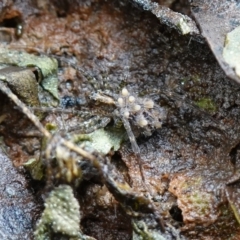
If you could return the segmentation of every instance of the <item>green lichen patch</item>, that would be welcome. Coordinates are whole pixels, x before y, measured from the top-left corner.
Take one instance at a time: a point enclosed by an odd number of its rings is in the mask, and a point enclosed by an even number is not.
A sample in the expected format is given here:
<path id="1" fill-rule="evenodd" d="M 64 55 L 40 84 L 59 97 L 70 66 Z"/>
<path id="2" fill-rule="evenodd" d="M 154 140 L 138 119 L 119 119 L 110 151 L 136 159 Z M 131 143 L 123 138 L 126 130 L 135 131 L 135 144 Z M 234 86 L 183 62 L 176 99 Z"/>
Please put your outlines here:
<path id="1" fill-rule="evenodd" d="M 35 240 L 50 240 L 55 234 L 59 234 L 63 236 L 67 237 L 67 239 L 78 240 L 89 239 L 86 237 L 84 237 L 80 230 L 80 207 L 78 202 L 74 196 L 73 192 L 71 187 L 67 185 L 60 185 L 53 190 L 48 197 L 45 202 L 45 209 L 37 225 L 36 230 L 34 234 L 35 236 Z"/>
<path id="2" fill-rule="evenodd" d="M 205 97 L 206 98 L 202 98 L 195 102 L 196 105 L 200 108 L 207 111 L 211 112 L 215 112 L 217 109 L 217 108 L 214 102 L 211 98 Z"/>
<path id="3" fill-rule="evenodd" d="M 41 71 L 43 75 L 43 77 L 46 77 L 53 74 L 57 72 L 58 65 L 56 59 L 47 57 L 48 56 L 36 56 L 32 54 L 29 54 L 23 51 L 10 50 L 5 48 L 0 48 L 0 62 L 6 64 L 13 65 L 21 67 L 29 67 L 36 66 L 41 69 Z"/>
<path id="4" fill-rule="evenodd" d="M 56 75 L 54 74 L 55 75 L 51 75 L 46 77 L 42 80 L 41 84 L 45 90 L 46 90 L 50 93 L 57 99 L 59 100 L 58 91 L 58 79 Z"/>
<path id="5" fill-rule="evenodd" d="M 103 154 L 107 154 L 112 150 L 116 151 L 120 148 L 121 144 L 125 138 L 126 136 L 124 129 L 120 128 L 121 129 L 113 129 L 115 128 L 107 129 L 103 129 L 103 128 L 95 131 L 89 134 L 74 135 L 72 139 L 75 143 L 78 142 L 83 142 L 87 144 L 87 146 L 88 146 Z"/>

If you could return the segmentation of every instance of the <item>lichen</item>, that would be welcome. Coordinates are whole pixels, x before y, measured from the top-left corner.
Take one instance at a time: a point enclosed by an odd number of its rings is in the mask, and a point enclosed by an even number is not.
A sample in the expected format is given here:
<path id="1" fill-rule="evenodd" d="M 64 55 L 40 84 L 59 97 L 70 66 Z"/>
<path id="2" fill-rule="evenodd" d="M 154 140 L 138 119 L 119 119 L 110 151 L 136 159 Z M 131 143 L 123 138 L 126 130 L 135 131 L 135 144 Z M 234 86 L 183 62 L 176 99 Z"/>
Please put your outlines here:
<path id="1" fill-rule="evenodd" d="M 0 48 L 0 62 L 6 64 L 13 65 L 21 67 L 29 67 L 36 66 L 41 69 L 41 71 L 43 75 L 43 77 L 46 77 L 55 73 L 56 73 L 58 67 L 57 60 L 53 58 L 47 57 L 49 56 L 36 56 L 33 54 L 29 54 L 23 51 L 10 50 L 5 48 Z"/>
<path id="2" fill-rule="evenodd" d="M 153 2 L 149 0 L 134 0 L 132 1 L 140 5 L 143 9 L 147 11 L 151 11 L 160 21 L 161 23 L 166 25 L 171 28 L 175 28 L 179 33 L 183 35 L 188 34 L 199 34 L 199 30 L 197 29 L 196 24 L 192 19 L 187 16 L 177 12 L 175 12 L 170 9 L 166 7 L 162 6 L 156 2 Z"/>
<path id="3" fill-rule="evenodd" d="M 110 129 L 105 129 L 101 128 L 89 134 L 80 134 L 73 135 L 72 139 L 75 143 L 78 142 L 83 142 L 87 144 L 90 147 L 101 153 L 106 155 L 107 154 L 112 150 L 117 151 L 120 147 L 122 142 L 125 138 L 126 134 L 123 128 L 117 129 L 112 128 Z"/>
<path id="4" fill-rule="evenodd" d="M 43 80 L 42 80 L 41 84 L 45 90 L 49 91 L 54 97 L 58 99 L 58 89 L 57 91 L 58 81 L 57 74 L 58 64 L 56 59 L 48 57 L 49 56 L 37 56 L 33 54 L 29 54 L 23 51 L 10 50 L 5 48 L 0 48 L 0 63 L 10 65 L 22 67 L 32 67 L 34 66 L 39 68 L 40 69 L 43 76 Z"/>
<path id="5" fill-rule="evenodd" d="M 83 235 L 80 229 L 80 207 L 78 202 L 74 196 L 73 191 L 71 187 L 67 185 L 61 185 L 52 190 L 52 191 L 48 197 L 45 202 L 45 209 L 37 225 L 35 232 L 34 231 L 35 240 L 50 240 L 56 234 L 64 236 L 68 239 L 75 240 L 81 240 L 94 239 L 87 236 Z"/>
<path id="6" fill-rule="evenodd" d="M 207 97 L 203 98 L 202 98 L 195 102 L 196 105 L 200 108 L 204 110 L 206 110 L 210 112 L 215 112 L 217 110 L 216 107 L 215 103 L 214 102 L 211 98 Z"/>
<path id="7" fill-rule="evenodd" d="M 178 206 L 182 211 L 183 219 L 186 224 L 194 222 L 195 223 L 207 223 L 214 222 L 217 218 L 219 213 L 218 210 L 218 204 L 214 200 L 214 192 L 203 191 L 204 187 L 203 178 L 195 176 L 188 177 L 179 175 L 170 183 L 169 191 L 173 193 L 173 194 L 177 196 L 178 200 L 177 199 Z"/>
<path id="8" fill-rule="evenodd" d="M 41 84 L 45 90 L 46 90 L 52 94 L 55 98 L 59 100 L 58 91 L 57 86 L 58 88 L 58 79 L 56 75 L 54 74 L 55 75 L 51 75 L 46 77 L 42 80 Z"/>
<path id="9" fill-rule="evenodd" d="M 183 35 L 188 34 L 191 30 L 191 29 L 188 24 L 186 20 L 184 18 L 180 18 L 178 23 L 177 25 L 179 29 Z"/>

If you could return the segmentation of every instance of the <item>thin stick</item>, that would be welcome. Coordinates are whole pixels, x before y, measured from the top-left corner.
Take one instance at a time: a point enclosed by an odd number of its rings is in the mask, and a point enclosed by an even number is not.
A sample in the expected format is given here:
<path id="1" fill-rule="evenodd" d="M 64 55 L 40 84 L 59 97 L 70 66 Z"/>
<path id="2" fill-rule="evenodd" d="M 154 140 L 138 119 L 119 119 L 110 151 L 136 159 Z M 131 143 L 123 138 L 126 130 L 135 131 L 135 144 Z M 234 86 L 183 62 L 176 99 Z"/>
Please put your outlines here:
<path id="1" fill-rule="evenodd" d="M 51 138 L 51 134 L 45 129 L 39 120 L 29 109 L 22 101 L 20 101 L 18 97 L 6 86 L 4 82 L 1 81 L 1 78 L 0 80 L 0 90 L 8 96 L 21 110 L 32 122 L 38 129 L 43 135 L 49 139 Z"/>

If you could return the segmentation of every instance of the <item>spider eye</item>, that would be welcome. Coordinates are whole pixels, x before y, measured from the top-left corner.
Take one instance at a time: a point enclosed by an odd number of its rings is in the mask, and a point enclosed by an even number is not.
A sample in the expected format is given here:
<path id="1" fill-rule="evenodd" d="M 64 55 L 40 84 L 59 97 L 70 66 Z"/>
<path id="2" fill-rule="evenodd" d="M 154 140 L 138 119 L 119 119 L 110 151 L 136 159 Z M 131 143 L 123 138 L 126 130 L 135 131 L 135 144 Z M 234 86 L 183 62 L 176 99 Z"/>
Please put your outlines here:
<path id="1" fill-rule="evenodd" d="M 122 91 L 122 95 L 126 97 L 127 95 L 128 97 L 129 93 L 127 89 L 125 88 L 123 88 Z"/>
<path id="2" fill-rule="evenodd" d="M 133 103 L 135 101 L 135 97 L 131 96 L 129 96 L 129 99 L 128 99 L 130 103 Z"/>
<path id="3" fill-rule="evenodd" d="M 124 105 L 124 101 L 123 98 L 118 98 L 118 103 L 121 107 L 122 106 Z"/>

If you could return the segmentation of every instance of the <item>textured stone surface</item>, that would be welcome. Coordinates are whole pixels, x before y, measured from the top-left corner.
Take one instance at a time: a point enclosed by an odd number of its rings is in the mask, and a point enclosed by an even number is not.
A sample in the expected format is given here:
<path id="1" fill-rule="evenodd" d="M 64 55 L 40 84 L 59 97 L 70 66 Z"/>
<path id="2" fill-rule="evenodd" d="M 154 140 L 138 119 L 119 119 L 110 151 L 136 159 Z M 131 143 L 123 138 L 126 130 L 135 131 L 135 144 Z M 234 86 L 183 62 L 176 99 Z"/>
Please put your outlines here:
<path id="1" fill-rule="evenodd" d="M 23 175 L 16 170 L 11 161 L 1 150 L 0 153 L 0 167 L 1 171 L 0 178 L 0 239 L 9 239 L 13 240 L 22 239 L 32 239 L 33 235 L 33 230 L 39 211 L 38 205 L 35 200 L 33 194 L 28 187 L 28 183 Z"/>

